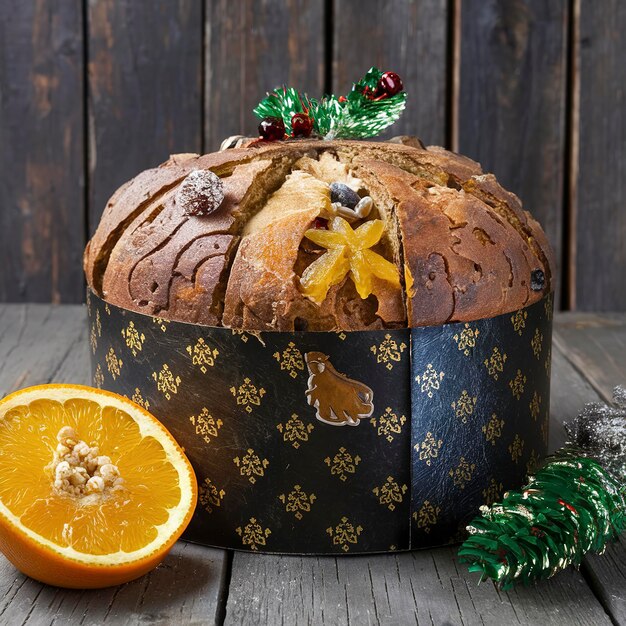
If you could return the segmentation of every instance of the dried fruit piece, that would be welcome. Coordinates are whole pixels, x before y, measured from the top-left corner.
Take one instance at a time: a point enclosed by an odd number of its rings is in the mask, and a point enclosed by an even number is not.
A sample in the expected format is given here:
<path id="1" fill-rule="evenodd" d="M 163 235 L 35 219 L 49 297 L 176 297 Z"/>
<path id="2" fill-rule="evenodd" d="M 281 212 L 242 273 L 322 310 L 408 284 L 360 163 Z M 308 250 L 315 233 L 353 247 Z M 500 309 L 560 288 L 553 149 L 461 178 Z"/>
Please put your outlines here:
<path id="1" fill-rule="evenodd" d="M 354 209 L 361 199 L 357 192 L 347 185 L 340 182 L 334 182 L 330 184 L 331 202 L 334 203 L 339 203 L 343 206 L 347 207 L 350 209 Z"/>
<path id="2" fill-rule="evenodd" d="M 372 292 L 372 277 L 378 277 L 400 288 L 399 274 L 396 266 L 380 255 L 369 249 L 378 243 L 384 231 L 384 223 L 380 220 L 372 220 L 353 230 L 349 223 L 341 217 L 335 217 L 329 225 L 329 230 L 320 230 L 312 229 L 305 232 L 305 237 L 328 250 L 305 270 L 301 279 L 302 293 L 318 304 L 324 300 L 330 287 L 340 283 L 349 272 L 361 299 L 366 299 Z"/>
<path id="3" fill-rule="evenodd" d="M 200 216 L 205 216 L 211 214 L 219 208 L 224 199 L 224 195 L 223 184 L 220 178 L 210 170 L 193 170 L 185 179 L 182 183 L 177 193 L 176 198 L 177 204 L 181 206 L 187 215 Z"/>

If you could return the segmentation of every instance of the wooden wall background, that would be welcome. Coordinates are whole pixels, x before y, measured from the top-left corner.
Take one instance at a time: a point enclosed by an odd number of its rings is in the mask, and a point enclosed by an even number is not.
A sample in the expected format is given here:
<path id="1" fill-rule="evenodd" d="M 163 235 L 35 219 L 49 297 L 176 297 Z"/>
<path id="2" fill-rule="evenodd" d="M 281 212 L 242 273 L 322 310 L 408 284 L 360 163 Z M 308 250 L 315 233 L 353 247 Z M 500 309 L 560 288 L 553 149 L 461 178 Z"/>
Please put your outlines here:
<path id="1" fill-rule="evenodd" d="M 2 0 L 0 10 L 0 301 L 80 302 L 84 298 L 81 253 L 106 201 L 119 184 L 175 152 L 212 151 L 230 134 L 255 132 L 256 122 L 251 110 L 266 90 L 285 81 L 317 95 L 330 90 L 342 92 L 372 64 L 399 72 L 410 95 L 406 113 L 392 132 L 412 134 L 470 155 L 519 195 L 544 226 L 559 258 L 561 308 L 626 310 L 626 2 L 610 0 Z"/>

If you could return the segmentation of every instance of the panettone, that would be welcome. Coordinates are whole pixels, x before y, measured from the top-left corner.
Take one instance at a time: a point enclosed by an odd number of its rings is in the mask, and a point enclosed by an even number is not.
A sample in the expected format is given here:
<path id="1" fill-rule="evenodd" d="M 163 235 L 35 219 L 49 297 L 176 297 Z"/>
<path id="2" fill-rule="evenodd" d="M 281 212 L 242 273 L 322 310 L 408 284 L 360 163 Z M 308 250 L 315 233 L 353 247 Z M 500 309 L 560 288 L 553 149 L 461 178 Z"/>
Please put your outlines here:
<path id="1" fill-rule="evenodd" d="M 423 147 L 419 142 L 404 138 L 395 142 L 297 140 L 281 142 L 254 141 L 247 146 L 201 156 L 194 154 L 175 155 L 159 167 L 145 171 L 119 189 L 107 203 L 101 222 L 85 253 L 85 269 L 89 285 L 103 299 L 122 308 L 177 321 L 252 330 L 353 330 L 425 326 L 487 318 L 529 306 L 552 290 L 553 256 L 541 227 L 522 207 L 518 198 L 500 186 L 493 175 L 484 173 L 476 162 L 438 147 Z M 370 233 L 367 255 L 349 267 L 343 251 L 333 257 L 313 231 L 331 231 L 335 226 L 348 229 L 347 234 L 374 220 L 382 220 L 380 241 Z M 223 202 L 209 215 L 190 210 L 181 188 L 195 170 L 214 172 L 223 184 Z M 370 213 L 361 216 L 333 201 L 331 186 L 339 184 L 348 194 L 355 192 Z M 314 273 L 306 271 L 324 255 L 337 265 Z M 321 291 L 309 283 L 329 279 Z M 397 280 L 392 279 L 389 262 L 397 267 Z M 380 272 L 374 267 L 380 258 Z"/>

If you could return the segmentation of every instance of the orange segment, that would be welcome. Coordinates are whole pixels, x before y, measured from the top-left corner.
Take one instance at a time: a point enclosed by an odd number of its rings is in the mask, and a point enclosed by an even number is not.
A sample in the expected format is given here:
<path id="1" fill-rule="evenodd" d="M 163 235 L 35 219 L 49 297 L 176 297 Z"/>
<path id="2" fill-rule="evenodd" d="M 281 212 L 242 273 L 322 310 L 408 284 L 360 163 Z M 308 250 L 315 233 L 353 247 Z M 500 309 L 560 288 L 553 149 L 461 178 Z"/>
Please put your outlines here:
<path id="1" fill-rule="evenodd" d="M 187 525 L 195 508 L 197 488 L 192 468 L 173 438 L 155 418 L 129 400 L 108 392 L 73 385 L 46 385 L 17 392 L 0 401 L 0 548 L 20 570 L 36 579 L 58 586 L 79 587 L 98 587 L 125 582 L 143 574 L 160 562 Z"/>

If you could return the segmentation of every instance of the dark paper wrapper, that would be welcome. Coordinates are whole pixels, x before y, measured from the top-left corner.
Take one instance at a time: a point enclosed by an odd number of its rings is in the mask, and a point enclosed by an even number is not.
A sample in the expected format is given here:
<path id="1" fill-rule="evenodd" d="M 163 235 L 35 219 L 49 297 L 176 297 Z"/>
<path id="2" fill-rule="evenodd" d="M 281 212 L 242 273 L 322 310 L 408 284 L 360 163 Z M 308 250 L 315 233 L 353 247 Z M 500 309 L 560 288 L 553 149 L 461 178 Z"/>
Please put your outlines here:
<path id="1" fill-rule="evenodd" d="M 340 332 L 247 332 L 168 321 L 116 308 L 90 293 L 88 299 L 94 385 L 125 395 L 149 410 L 167 427 L 187 453 L 199 481 L 199 504 L 185 538 L 204 544 L 243 550 L 306 554 L 380 552 L 428 547 L 459 541 L 464 535 L 464 525 L 477 513 L 479 505 L 499 499 L 506 489 L 519 486 L 531 466 L 545 455 L 548 435 L 552 296 L 520 311 L 478 321 L 412 329 Z"/>

